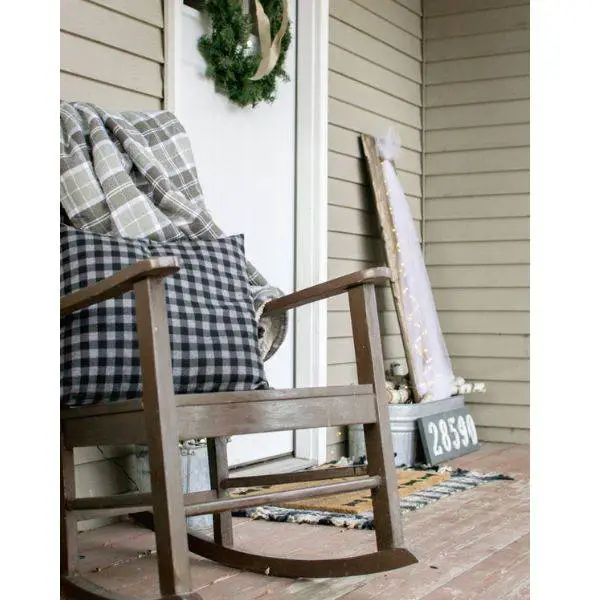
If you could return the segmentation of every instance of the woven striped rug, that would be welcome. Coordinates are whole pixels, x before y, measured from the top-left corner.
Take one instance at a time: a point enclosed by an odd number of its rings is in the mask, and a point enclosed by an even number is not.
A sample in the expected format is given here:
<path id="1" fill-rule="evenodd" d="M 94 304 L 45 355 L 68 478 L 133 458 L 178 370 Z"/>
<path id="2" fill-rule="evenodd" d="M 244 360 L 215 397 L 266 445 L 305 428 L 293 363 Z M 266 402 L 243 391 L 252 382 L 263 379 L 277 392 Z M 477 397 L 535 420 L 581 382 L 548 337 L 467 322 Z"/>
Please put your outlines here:
<path id="1" fill-rule="evenodd" d="M 232 513 L 236 516 L 273 521 L 325 525 L 358 529 L 373 529 L 373 513 L 369 490 L 353 492 L 287 503 L 276 506 L 263 506 L 240 510 Z M 398 486 L 401 512 L 412 512 L 453 494 L 471 489 L 493 481 L 512 480 L 514 478 L 498 473 L 490 473 L 484 474 L 457 468 L 445 467 L 421 469 L 401 467 L 397 469 Z M 231 495 L 236 497 L 300 487 L 298 484 L 285 484 L 260 488 L 246 488 L 233 491 Z M 330 481 L 343 481 L 343 478 Z"/>

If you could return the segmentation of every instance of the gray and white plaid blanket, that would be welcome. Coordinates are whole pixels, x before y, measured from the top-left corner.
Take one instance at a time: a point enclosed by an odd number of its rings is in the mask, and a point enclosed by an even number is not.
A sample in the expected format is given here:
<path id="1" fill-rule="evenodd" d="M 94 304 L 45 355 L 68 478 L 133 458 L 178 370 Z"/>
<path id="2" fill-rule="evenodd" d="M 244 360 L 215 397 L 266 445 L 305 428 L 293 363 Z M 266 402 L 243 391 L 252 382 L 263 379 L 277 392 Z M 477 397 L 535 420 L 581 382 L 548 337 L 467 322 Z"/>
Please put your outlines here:
<path id="1" fill-rule="evenodd" d="M 62 211 L 72 225 L 83 230 L 129 238 L 145 238 L 157 241 L 170 241 L 182 238 L 210 240 L 220 237 L 224 234 L 214 222 L 205 204 L 187 134 L 178 119 L 168 111 L 109 113 L 91 104 L 61 102 L 60 182 Z M 274 354 L 284 339 L 287 328 L 286 315 L 266 318 L 261 314 L 267 301 L 282 295 L 280 290 L 270 285 L 249 261 L 248 272 L 256 314 L 261 327 L 261 354 L 265 360 Z"/>

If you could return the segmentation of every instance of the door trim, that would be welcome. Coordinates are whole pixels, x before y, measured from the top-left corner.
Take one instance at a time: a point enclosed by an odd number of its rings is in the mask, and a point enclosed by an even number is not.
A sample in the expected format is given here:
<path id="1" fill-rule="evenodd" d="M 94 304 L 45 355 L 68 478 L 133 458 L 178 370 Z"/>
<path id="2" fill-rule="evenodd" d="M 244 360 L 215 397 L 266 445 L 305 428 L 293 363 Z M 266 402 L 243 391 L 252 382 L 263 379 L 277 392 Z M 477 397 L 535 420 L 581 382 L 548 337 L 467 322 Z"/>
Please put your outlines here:
<path id="1" fill-rule="evenodd" d="M 296 161 L 296 290 L 327 280 L 327 212 L 328 82 L 329 0 L 303 0 L 297 2 L 296 42 L 297 46 Z M 327 302 L 317 302 L 295 310 L 295 386 L 300 387 L 325 386 L 327 381 Z M 326 427 L 295 431 L 295 457 L 317 461 L 319 465 L 326 461 Z"/>
<path id="2" fill-rule="evenodd" d="M 327 216 L 328 40 L 329 0 L 297 0 L 296 31 L 296 167 L 295 288 L 300 289 L 327 280 Z M 294 354 L 294 385 L 300 387 L 325 386 L 327 381 L 327 303 L 319 302 L 296 309 L 294 316 L 295 341 Z M 164 0 L 164 109 L 176 113 L 178 105 L 180 50 L 178 42 L 181 38 L 183 0 Z M 321 464 L 326 461 L 326 427 L 294 431 L 294 455 L 298 458 L 307 459 Z"/>
<path id="3" fill-rule="evenodd" d="M 183 0 L 163 0 L 164 25 L 163 32 L 164 63 L 163 92 L 163 108 L 171 112 L 175 113 L 177 108 L 178 94 L 178 85 L 181 80 L 179 71 L 180 69 L 180 49 L 182 10 L 184 9 Z"/>

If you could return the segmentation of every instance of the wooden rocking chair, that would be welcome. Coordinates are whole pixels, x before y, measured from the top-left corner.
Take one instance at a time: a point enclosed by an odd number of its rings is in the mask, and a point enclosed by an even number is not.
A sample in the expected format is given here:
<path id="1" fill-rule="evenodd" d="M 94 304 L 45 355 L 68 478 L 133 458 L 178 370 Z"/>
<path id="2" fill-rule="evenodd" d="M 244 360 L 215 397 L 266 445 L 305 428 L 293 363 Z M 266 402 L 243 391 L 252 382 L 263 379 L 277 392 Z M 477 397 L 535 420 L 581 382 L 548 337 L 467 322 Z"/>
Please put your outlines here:
<path id="1" fill-rule="evenodd" d="M 93 585 L 78 573 L 77 520 L 131 514 L 137 522 L 155 530 L 161 600 L 201 600 L 201 595 L 193 592 L 188 551 L 235 568 L 284 577 L 338 577 L 383 571 L 414 564 L 417 559 L 404 547 L 393 454 L 374 284 L 389 282 L 390 270 L 382 266 L 344 276 L 269 302 L 265 311 L 275 313 L 348 292 L 358 373 L 358 385 L 301 389 L 174 395 L 163 279 L 179 269 L 175 258 L 153 258 L 137 263 L 98 283 L 61 298 L 61 317 L 134 289 L 143 381 L 143 399 L 62 409 L 61 420 L 61 591 L 65 600 L 128 600 L 123 596 Z M 348 558 L 304 560 L 264 556 L 234 550 L 231 510 L 240 508 L 364 489 L 371 489 L 377 550 L 372 553 Z M 364 467 L 335 468 L 280 475 L 229 478 L 225 436 L 282 430 L 364 423 L 368 465 Z M 73 451 L 75 447 L 131 443 L 148 445 L 152 492 L 88 498 L 76 498 Z M 178 441 L 197 437 L 208 437 L 211 490 L 184 494 L 181 487 Z M 290 482 L 317 481 L 356 475 L 350 480 L 240 498 L 228 497 L 228 488 Z M 185 516 L 214 514 L 214 541 L 187 533 Z"/>

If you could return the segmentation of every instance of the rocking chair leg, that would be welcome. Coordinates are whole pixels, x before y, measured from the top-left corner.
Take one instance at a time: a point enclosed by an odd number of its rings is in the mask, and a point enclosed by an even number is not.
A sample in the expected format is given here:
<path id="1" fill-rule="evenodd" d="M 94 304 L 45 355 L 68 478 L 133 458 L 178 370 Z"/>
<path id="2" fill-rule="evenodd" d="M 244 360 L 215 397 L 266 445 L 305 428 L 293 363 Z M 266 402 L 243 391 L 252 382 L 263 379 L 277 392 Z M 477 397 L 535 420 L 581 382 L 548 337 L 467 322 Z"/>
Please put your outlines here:
<path id="1" fill-rule="evenodd" d="M 349 300 L 354 339 L 358 380 L 358 384 L 373 384 L 376 396 L 376 407 L 378 422 L 364 425 L 364 431 L 369 475 L 380 475 L 382 485 L 372 490 L 372 497 L 377 546 L 379 550 L 384 550 L 403 547 L 403 535 L 390 426 L 384 368 L 374 284 L 367 284 L 349 289 Z"/>
<path id="2" fill-rule="evenodd" d="M 161 594 L 166 597 L 184 597 L 191 592 L 191 578 L 178 445 L 178 434 L 171 367 L 168 325 L 163 281 L 156 279 L 147 279 L 135 284 L 136 307 L 142 376 L 144 411 L 146 421 L 157 550 Z"/>
<path id="3" fill-rule="evenodd" d="M 79 554 L 77 544 L 77 521 L 73 514 L 66 510 L 66 501 L 75 499 L 76 495 L 75 490 L 75 478 L 74 455 L 73 449 L 66 448 L 61 433 L 61 456 L 60 460 L 61 466 L 61 547 L 60 570 L 62 576 L 71 576 L 76 574 Z"/>
<path id="4" fill-rule="evenodd" d="M 228 496 L 228 491 L 222 488 L 220 482 L 227 479 L 229 471 L 228 468 L 226 438 L 210 438 L 207 440 L 211 487 L 212 489 L 217 491 L 218 497 L 224 497 Z M 214 543 L 229 547 L 233 546 L 233 537 L 232 516 L 231 512 L 213 513 L 213 521 Z"/>

